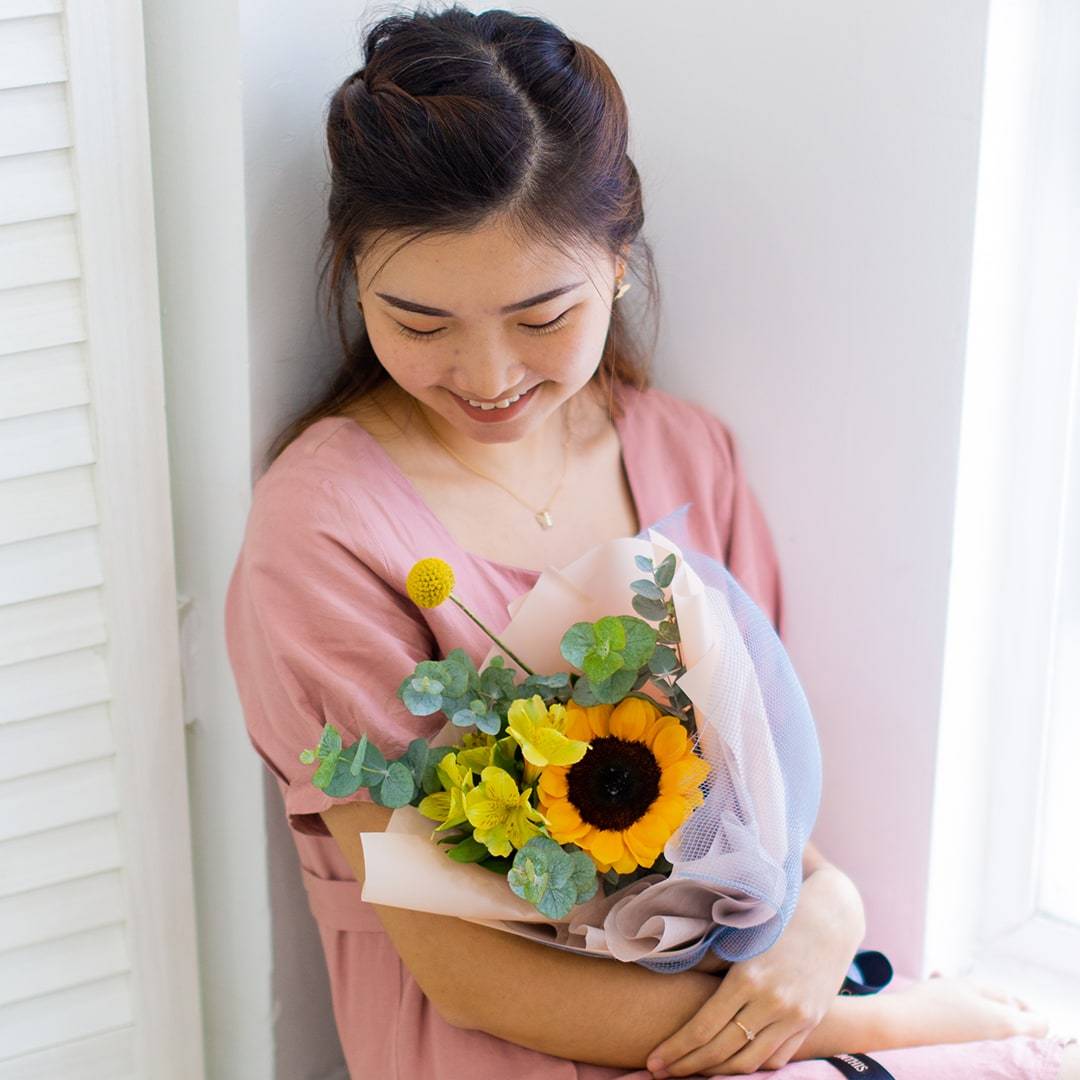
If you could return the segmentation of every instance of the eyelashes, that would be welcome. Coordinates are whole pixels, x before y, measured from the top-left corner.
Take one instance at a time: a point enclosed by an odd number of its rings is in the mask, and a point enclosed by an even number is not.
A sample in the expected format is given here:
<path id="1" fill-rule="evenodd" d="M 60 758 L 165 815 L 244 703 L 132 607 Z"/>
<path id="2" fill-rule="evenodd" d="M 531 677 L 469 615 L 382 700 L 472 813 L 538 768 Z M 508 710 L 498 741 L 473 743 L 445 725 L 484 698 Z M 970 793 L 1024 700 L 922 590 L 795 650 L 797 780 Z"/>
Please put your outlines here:
<path id="1" fill-rule="evenodd" d="M 568 322 L 569 310 L 548 323 L 539 325 L 520 324 L 531 333 L 537 335 L 552 333 L 562 328 Z M 445 328 L 440 328 L 433 331 L 423 332 L 414 330 L 397 323 L 397 331 L 411 340 L 429 340 L 441 333 Z"/>

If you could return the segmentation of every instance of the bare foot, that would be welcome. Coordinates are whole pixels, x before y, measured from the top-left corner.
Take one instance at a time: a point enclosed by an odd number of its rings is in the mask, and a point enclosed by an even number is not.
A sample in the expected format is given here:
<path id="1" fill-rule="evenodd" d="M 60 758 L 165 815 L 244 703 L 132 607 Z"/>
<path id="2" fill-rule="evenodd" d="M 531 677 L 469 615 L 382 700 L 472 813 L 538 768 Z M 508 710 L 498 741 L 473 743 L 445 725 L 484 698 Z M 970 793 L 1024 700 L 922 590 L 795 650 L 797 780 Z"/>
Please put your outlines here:
<path id="1" fill-rule="evenodd" d="M 1024 1000 L 1009 994 L 1005 991 L 979 982 L 972 983 L 986 996 L 996 1001 L 1016 1007 L 1027 1012 L 1033 1012 L 1032 1006 Z M 931 972 L 930 979 L 943 977 L 943 972 L 936 970 Z"/>
<path id="2" fill-rule="evenodd" d="M 1008 1038 L 1015 1035 L 1045 1036 L 1049 1028 L 1048 1022 L 1036 1012 L 1017 1006 L 1007 993 L 981 984 L 966 977 L 940 977 L 936 975 L 893 992 L 889 995 L 895 1003 L 895 1013 L 891 1016 L 892 1026 L 902 1045 L 928 1045 Z"/>

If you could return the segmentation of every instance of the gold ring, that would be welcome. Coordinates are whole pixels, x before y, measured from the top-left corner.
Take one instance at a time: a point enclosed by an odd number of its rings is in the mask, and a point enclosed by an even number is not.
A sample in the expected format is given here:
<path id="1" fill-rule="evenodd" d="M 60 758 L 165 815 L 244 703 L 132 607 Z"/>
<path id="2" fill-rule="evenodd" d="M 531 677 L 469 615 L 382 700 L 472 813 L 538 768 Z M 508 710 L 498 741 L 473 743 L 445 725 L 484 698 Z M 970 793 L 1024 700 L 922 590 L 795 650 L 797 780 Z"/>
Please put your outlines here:
<path id="1" fill-rule="evenodd" d="M 741 1022 L 734 1018 L 734 1021 L 744 1032 L 748 1041 L 751 1041 L 755 1039 L 756 1033 L 745 1027 Z"/>

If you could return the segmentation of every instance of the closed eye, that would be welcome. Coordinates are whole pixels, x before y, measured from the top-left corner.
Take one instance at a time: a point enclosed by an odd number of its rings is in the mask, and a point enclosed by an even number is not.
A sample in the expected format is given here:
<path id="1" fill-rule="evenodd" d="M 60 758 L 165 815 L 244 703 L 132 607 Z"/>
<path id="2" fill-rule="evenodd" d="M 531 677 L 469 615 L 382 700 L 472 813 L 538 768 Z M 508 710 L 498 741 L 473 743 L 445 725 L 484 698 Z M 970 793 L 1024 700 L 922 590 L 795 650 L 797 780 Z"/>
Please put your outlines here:
<path id="1" fill-rule="evenodd" d="M 551 333 L 559 329 L 567 323 L 570 309 L 548 323 L 536 325 L 530 324 L 518 324 L 534 334 L 542 334 Z M 397 328 L 399 333 L 411 339 L 430 339 L 443 331 L 445 327 L 425 332 L 415 330 L 398 323 Z"/>

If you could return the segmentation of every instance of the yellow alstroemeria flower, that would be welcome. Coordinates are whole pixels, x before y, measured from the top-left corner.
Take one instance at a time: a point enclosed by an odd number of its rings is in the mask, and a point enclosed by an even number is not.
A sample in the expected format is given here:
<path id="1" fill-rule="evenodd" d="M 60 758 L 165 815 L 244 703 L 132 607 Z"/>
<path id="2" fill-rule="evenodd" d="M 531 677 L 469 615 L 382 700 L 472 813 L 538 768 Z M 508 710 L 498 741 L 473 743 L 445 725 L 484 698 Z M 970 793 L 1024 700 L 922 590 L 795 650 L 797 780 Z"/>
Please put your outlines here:
<path id="1" fill-rule="evenodd" d="M 474 787 L 472 771 L 466 764 L 459 763 L 455 753 L 448 753 L 437 763 L 436 770 L 445 790 L 428 795 L 416 806 L 420 813 L 441 823 L 434 831 L 434 833 L 467 821 L 465 798 Z"/>
<path id="2" fill-rule="evenodd" d="M 589 743 L 569 738 L 565 733 L 568 722 L 566 707 L 558 701 L 547 707 L 539 693 L 528 699 L 515 699 L 509 707 L 507 717 L 509 733 L 521 747 L 526 764 L 523 777 L 526 783 L 532 783 L 544 766 L 568 766 L 582 759 L 589 748 Z"/>
<path id="3" fill-rule="evenodd" d="M 467 766 L 476 774 L 480 774 L 485 767 L 492 765 L 497 741 L 495 736 L 480 732 L 470 732 L 462 738 L 462 749 L 457 751 L 457 761 Z"/>
<path id="4" fill-rule="evenodd" d="M 468 820 L 474 827 L 474 838 L 496 856 L 509 856 L 514 848 L 521 849 L 530 839 L 542 834 L 534 822 L 545 822 L 545 817 L 530 803 L 531 787 L 520 792 L 513 777 L 501 768 L 490 766 L 483 770 L 480 784 L 465 795 L 465 810 Z"/>

